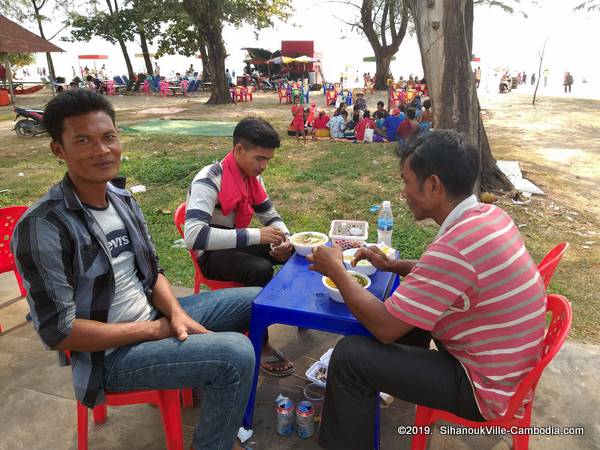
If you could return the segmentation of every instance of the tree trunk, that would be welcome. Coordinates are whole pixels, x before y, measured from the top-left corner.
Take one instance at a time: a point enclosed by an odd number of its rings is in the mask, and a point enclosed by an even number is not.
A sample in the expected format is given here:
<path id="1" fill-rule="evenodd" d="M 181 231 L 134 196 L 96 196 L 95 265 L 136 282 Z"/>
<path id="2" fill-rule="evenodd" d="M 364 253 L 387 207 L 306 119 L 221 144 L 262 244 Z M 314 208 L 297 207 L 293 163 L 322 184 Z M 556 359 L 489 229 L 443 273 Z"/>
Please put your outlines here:
<path id="1" fill-rule="evenodd" d="M 213 37 L 214 42 L 209 35 L 207 41 L 209 43 L 207 47 L 208 52 L 209 70 L 211 77 L 211 95 L 206 104 L 226 104 L 231 102 L 231 95 L 225 77 L 225 64 L 226 50 L 219 30 L 219 37 Z"/>
<path id="2" fill-rule="evenodd" d="M 126 90 L 128 91 L 132 90 L 133 80 L 135 80 L 135 75 L 128 52 L 126 45 L 123 39 L 119 38 L 118 41 L 122 51 L 125 61 L 128 73 L 128 76 L 130 81 L 127 86 Z"/>
<path id="3" fill-rule="evenodd" d="M 480 189 L 489 190 L 512 189 L 512 185 L 497 167 L 479 113 L 479 104 L 473 76 L 470 65 L 471 55 L 470 41 L 472 34 L 472 23 L 469 19 L 469 8 L 472 8 L 472 0 L 435 0 L 426 2 L 418 0 L 411 0 L 412 8 L 425 76 L 432 102 L 435 128 L 444 129 L 454 129 L 461 133 L 467 141 L 478 148 L 481 156 Z"/>
<path id="4" fill-rule="evenodd" d="M 225 104 L 233 102 L 225 78 L 225 63 L 226 51 L 222 35 L 222 14 L 220 0 L 184 0 L 184 7 L 191 18 L 195 26 L 199 33 L 200 39 L 206 44 L 208 60 L 208 68 L 211 79 L 211 94 L 207 104 Z"/>
<path id="5" fill-rule="evenodd" d="M 387 90 L 387 79 L 391 77 L 390 66 L 392 58 L 396 52 L 394 51 L 386 51 L 387 49 L 382 49 L 375 51 L 376 65 L 376 69 L 374 87 L 375 90 Z"/>
<path id="6" fill-rule="evenodd" d="M 203 80 L 207 80 L 212 79 L 210 74 L 209 67 L 209 61 L 207 49 L 205 44 L 203 43 L 202 43 L 199 48 L 202 64 L 202 72 L 201 79 Z"/>
<path id="7" fill-rule="evenodd" d="M 387 90 L 387 80 L 390 76 L 390 65 L 392 58 L 397 52 L 407 30 L 408 20 L 408 9 L 405 2 L 398 2 L 390 0 L 385 0 L 382 5 L 384 9 L 380 18 L 379 28 L 374 24 L 377 14 L 373 14 L 375 6 L 373 0 L 363 0 L 361 7 L 361 23 L 359 27 L 367 38 L 373 50 L 376 60 L 375 90 Z M 390 29 L 391 41 L 388 45 L 386 33 L 386 28 Z M 399 28 L 395 29 L 398 25 L 395 18 L 397 13 L 400 13 L 400 21 Z M 395 8 L 401 8 L 399 11 Z"/>
<path id="8" fill-rule="evenodd" d="M 36 20 L 37 21 L 40 34 L 41 39 L 46 39 L 45 34 L 43 28 L 42 21 L 40 13 L 40 9 L 35 1 L 32 1 L 32 5 L 34 9 Z M 55 74 L 55 71 L 52 58 L 50 52 L 46 52 L 46 56 L 48 68 L 48 74 Z M 51 86 L 57 80 L 51 79 Z M 54 89 L 52 88 L 53 96 L 54 94 Z"/>
<path id="9" fill-rule="evenodd" d="M 149 52 L 146 36 L 143 25 L 138 25 L 138 31 L 140 38 L 140 47 L 141 47 L 146 69 L 147 74 L 153 75 L 153 68 Z"/>
<path id="10" fill-rule="evenodd" d="M 541 77 L 541 74 L 542 70 L 541 70 L 543 62 L 545 50 L 548 39 L 548 37 L 546 37 L 541 52 L 538 53 L 539 57 L 539 63 L 537 80 L 532 101 L 532 105 L 535 106 L 536 98 L 539 85 Z"/>

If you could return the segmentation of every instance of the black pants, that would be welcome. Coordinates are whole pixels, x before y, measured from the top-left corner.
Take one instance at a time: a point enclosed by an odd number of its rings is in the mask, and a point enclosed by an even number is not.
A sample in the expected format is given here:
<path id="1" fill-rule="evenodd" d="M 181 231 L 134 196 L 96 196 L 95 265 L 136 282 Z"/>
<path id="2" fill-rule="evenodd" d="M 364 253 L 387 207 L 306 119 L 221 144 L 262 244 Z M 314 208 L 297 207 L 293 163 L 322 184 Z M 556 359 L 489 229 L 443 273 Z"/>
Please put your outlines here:
<path id="1" fill-rule="evenodd" d="M 253 286 L 264 287 L 270 281 L 273 276 L 273 265 L 282 264 L 269 255 L 270 247 L 267 243 L 263 245 L 255 245 L 238 249 L 217 250 L 213 251 L 206 251 L 199 257 L 198 262 L 203 273 L 207 278 L 216 280 L 240 282 L 246 286 Z"/>
<path id="2" fill-rule="evenodd" d="M 470 383 L 460 363 L 444 350 L 433 351 L 421 346 L 430 341 L 425 337 L 429 333 L 419 329 L 414 329 L 396 344 L 383 344 L 373 338 L 361 336 L 349 336 L 342 339 L 335 348 L 329 366 L 319 442 L 322 447 L 332 450 L 367 450 L 373 448 L 374 441 L 375 409 L 378 390 L 409 402 L 448 411 L 465 418 L 477 421 L 484 420 L 477 407 Z"/>

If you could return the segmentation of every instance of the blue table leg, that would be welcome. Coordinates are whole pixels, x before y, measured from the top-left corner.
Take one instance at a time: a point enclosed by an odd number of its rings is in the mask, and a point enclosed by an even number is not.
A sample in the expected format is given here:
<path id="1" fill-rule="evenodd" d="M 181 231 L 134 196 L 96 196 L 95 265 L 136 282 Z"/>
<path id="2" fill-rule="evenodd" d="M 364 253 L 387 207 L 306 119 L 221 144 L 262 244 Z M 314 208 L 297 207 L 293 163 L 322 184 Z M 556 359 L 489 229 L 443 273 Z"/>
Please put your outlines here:
<path id="1" fill-rule="evenodd" d="M 260 366 L 261 352 L 264 336 L 268 323 L 260 320 L 260 314 L 253 314 L 253 317 L 251 321 L 250 332 L 249 336 L 255 352 L 255 359 L 256 361 L 253 382 L 246 410 L 244 415 L 243 422 L 244 429 L 252 429 L 253 416 L 256 394 L 259 368 Z"/>

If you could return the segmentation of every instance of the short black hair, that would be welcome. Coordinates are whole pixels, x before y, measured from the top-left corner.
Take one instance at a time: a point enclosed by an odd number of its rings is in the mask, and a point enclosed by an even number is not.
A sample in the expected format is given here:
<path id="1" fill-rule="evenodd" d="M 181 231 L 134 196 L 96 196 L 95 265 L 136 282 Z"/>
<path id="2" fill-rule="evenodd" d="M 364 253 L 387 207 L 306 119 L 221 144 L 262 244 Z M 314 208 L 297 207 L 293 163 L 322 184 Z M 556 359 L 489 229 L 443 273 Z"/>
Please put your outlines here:
<path id="1" fill-rule="evenodd" d="M 414 108 L 410 107 L 408 109 L 407 107 L 406 113 L 407 117 L 412 120 L 413 119 L 416 117 L 416 112 Z"/>
<path id="2" fill-rule="evenodd" d="M 432 105 L 431 100 L 428 99 L 423 102 L 423 106 L 426 110 L 427 109 L 431 108 Z"/>
<path id="3" fill-rule="evenodd" d="M 377 104 L 377 106 L 382 106 L 382 107 L 384 106 L 384 102 L 382 101 L 378 101 Z"/>
<path id="4" fill-rule="evenodd" d="M 460 134 L 453 130 L 434 130 L 418 138 L 414 144 L 403 149 L 401 153 L 401 166 L 403 166 L 410 156 L 410 169 L 415 173 L 421 185 L 426 178 L 432 175 L 438 176 L 449 195 L 454 198 L 463 198 L 471 194 L 476 181 L 479 175 L 480 157 L 476 149 L 465 141 Z"/>
<path id="5" fill-rule="evenodd" d="M 370 118 L 370 112 L 369 110 L 365 110 L 363 113 L 363 118 Z"/>
<path id="6" fill-rule="evenodd" d="M 274 149 L 280 147 L 280 137 L 273 127 L 265 119 L 257 117 L 247 117 L 240 121 L 236 126 L 233 133 L 233 144 L 234 146 L 241 142 L 246 149 L 251 149 L 257 146 L 270 149 Z"/>
<path id="7" fill-rule="evenodd" d="M 92 112 L 103 111 L 111 118 L 113 125 L 115 124 L 115 112 L 110 102 L 102 95 L 91 90 L 83 89 L 77 89 L 63 92 L 58 95 L 49 102 L 44 112 L 43 119 L 43 125 L 50 135 L 53 141 L 62 143 L 62 136 L 64 129 L 64 120 L 69 117 L 84 115 Z"/>

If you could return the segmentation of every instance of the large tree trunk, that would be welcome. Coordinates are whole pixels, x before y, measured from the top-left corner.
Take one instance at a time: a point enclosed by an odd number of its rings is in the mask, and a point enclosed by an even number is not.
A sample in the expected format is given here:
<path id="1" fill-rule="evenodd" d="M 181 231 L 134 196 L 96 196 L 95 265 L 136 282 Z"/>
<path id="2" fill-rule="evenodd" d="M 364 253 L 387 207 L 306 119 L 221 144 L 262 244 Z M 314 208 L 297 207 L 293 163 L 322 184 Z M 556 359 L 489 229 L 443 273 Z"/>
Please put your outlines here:
<path id="1" fill-rule="evenodd" d="M 390 66 L 392 58 L 396 52 L 389 48 L 387 49 L 381 49 L 375 52 L 376 64 L 376 71 L 375 76 L 374 89 L 379 90 L 387 90 L 387 81 L 391 76 Z"/>
<path id="2" fill-rule="evenodd" d="M 120 36 L 117 39 L 123 54 L 128 72 L 129 82 L 126 88 L 127 91 L 131 91 L 134 81 L 136 77 L 134 72 L 125 42 Z M 111 16 L 118 16 L 119 12 L 119 9 L 117 0 L 113 0 L 114 4 L 111 3 L 111 0 L 106 0 L 107 7 Z"/>
<path id="3" fill-rule="evenodd" d="M 124 40 L 119 38 L 118 41 L 122 51 L 125 61 L 127 69 L 130 82 L 127 86 L 126 90 L 129 91 L 131 90 L 133 82 L 135 79 L 135 75 L 128 52 L 126 45 Z"/>
<path id="4" fill-rule="evenodd" d="M 209 69 L 209 61 L 207 49 L 205 44 L 203 43 L 202 42 L 199 49 L 201 57 L 202 65 L 202 73 L 201 78 L 202 80 L 206 80 L 211 79 L 211 77 Z"/>
<path id="5" fill-rule="evenodd" d="M 140 38 L 140 47 L 141 47 L 144 60 L 146 68 L 146 73 L 153 76 L 153 68 L 149 52 L 146 36 L 143 25 L 138 25 L 138 31 Z"/>
<path id="6" fill-rule="evenodd" d="M 225 64 L 226 50 L 219 30 L 219 35 L 217 39 L 214 35 L 214 42 L 209 35 L 207 41 L 209 43 L 207 47 L 208 52 L 209 70 L 211 77 L 211 95 L 206 104 L 226 104 L 231 102 L 231 95 L 225 77 Z"/>
<path id="7" fill-rule="evenodd" d="M 205 43 L 207 48 L 208 64 L 211 81 L 211 94 L 207 104 L 225 104 L 233 102 L 225 78 L 225 63 L 226 51 L 222 35 L 223 24 L 222 24 L 220 0 L 184 0 L 184 7 L 191 18 L 200 35 L 200 39 Z"/>
<path id="8" fill-rule="evenodd" d="M 480 190 L 489 190 L 512 189 L 512 185 L 497 167 L 479 113 L 479 104 L 473 76 L 470 65 L 472 32 L 472 0 L 434 0 L 428 1 L 410 0 L 426 79 L 433 107 L 435 129 L 454 129 L 461 133 L 467 141 L 478 148 L 481 156 Z"/>

